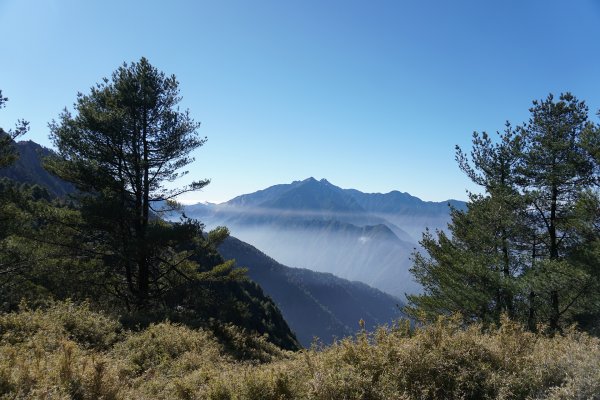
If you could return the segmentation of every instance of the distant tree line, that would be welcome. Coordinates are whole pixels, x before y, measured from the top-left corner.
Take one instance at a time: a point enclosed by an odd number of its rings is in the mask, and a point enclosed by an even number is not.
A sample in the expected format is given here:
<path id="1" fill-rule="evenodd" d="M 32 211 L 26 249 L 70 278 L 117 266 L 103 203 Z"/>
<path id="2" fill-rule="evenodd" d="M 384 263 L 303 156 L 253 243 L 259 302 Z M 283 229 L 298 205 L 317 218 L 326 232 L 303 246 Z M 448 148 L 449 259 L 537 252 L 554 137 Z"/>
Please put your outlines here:
<path id="1" fill-rule="evenodd" d="M 423 288 L 423 293 L 409 296 L 408 312 L 417 318 L 432 319 L 441 314 L 460 313 L 466 322 L 498 323 L 503 314 L 526 325 L 532 331 L 543 325 L 553 332 L 559 331 L 569 324 L 576 323 L 586 329 L 600 334 L 600 127 L 589 120 L 588 107 L 568 92 L 555 99 L 551 94 L 545 99 L 533 102 L 528 123 L 513 127 L 508 121 L 504 130 L 494 138 L 485 132 L 473 134 L 472 149 L 468 155 L 457 145 L 456 158 L 460 169 L 482 189 L 480 194 L 470 193 L 466 210 L 452 209 L 449 232 L 426 232 L 421 242 L 424 251 L 415 253 L 412 273 Z"/>

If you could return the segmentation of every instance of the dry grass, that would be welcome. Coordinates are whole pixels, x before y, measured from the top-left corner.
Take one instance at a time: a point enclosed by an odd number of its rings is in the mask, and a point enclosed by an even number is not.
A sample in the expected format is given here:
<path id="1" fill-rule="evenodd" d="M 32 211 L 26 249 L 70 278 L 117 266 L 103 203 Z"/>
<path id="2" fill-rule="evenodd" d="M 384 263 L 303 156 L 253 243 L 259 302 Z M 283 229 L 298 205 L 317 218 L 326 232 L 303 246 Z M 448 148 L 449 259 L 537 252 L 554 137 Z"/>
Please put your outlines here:
<path id="1" fill-rule="evenodd" d="M 455 319 L 442 319 L 435 324 L 413 331 L 404 322 L 394 327 L 345 339 L 329 347 L 292 353 L 276 349 L 262 338 L 250 336 L 231 326 L 222 327 L 219 339 L 210 331 L 195 330 L 169 323 L 154 325 L 141 332 L 122 332 L 118 323 L 103 315 L 91 311 L 86 305 L 76 306 L 70 303 L 59 303 L 44 311 L 23 310 L 17 313 L 0 315 L 0 398 L 19 399 L 332 399 L 600 399 L 600 344 L 598 340 L 573 330 L 553 338 L 526 332 L 516 324 L 506 321 L 498 328 L 484 333 L 479 325 L 463 329 Z"/>

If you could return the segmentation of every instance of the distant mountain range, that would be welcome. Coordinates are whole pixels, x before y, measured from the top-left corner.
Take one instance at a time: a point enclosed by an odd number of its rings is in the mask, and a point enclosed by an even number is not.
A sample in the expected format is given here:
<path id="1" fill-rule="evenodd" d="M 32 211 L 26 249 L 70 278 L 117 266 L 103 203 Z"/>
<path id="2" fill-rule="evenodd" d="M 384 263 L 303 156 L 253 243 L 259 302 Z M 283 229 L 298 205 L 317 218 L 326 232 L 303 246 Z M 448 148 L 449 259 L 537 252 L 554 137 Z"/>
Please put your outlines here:
<path id="1" fill-rule="evenodd" d="M 402 316 L 400 309 L 403 303 L 397 298 L 359 282 L 354 282 L 326 273 L 315 272 L 308 269 L 290 268 L 279 263 L 251 245 L 231 237 L 218 249 L 225 259 L 235 259 L 237 264 L 248 269 L 248 276 L 262 287 L 265 293 L 272 298 L 302 345 L 309 346 L 315 336 L 325 343 L 331 343 L 335 337 L 340 338 L 358 331 L 360 319 L 364 320 L 368 329 L 380 324 L 389 323 Z M 277 187 L 267 193 L 263 200 L 274 201 L 274 207 L 283 207 L 284 214 L 299 216 L 289 218 L 303 230 L 309 226 L 316 237 L 309 240 L 310 247 L 320 242 L 322 247 L 329 246 L 328 232 L 338 233 L 345 230 L 349 239 L 359 235 L 366 241 L 383 242 L 398 240 L 397 235 L 385 225 L 359 226 L 332 217 L 339 216 L 341 208 L 350 221 L 382 222 L 378 217 L 365 215 L 358 203 L 341 194 L 331 202 L 328 210 L 314 211 L 324 199 L 318 199 L 321 195 L 317 185 L 312 205 L 302 205 L 301 199 L 290 199 L 298 206 L 297 210 L 285 210 L 285 202 L 274 195 Z M 62 196 L 75 191 L 71 185 L 48 173 L 42 166 L 42 158 L 51 154 L 51 150 L 31 141 L 24 141 L 16 144 L 20 157 L 13 165 L 0 170 L 0 177 L 7 177 L 16 181 L 44 186 L 55 196 Z M 261 191 L 255 194 L 237 197 L 231 201 L 241 207 L 234 207 L 243 214 L 243 208 L 259 210 Z M 189 214 L 211 214 L 213 206 L 197 205 L 186 208 Z M 269 216 L 258 213 L 247 213 L 249 219 L 255 218 L 259 221 Z M 386 258 L 374 247 L 370 258 Z M 305 214 L 317 214 L 328 218 L 313 218 L 306 222 Z M 290 185 L 279 185 L 282 195 Z M 338 206 L 345 201 L 350 201 L 343 207 Z"/>
<path id="2" fill-rule="evenodd" d="M 332 273 L 346 279 L 360 281 L 403 299 L 405 293 L 414 293 L 420 290 L 409 273 L 411 254 L 418 250 L 418 241 L 426 228 L 445 230 L 449 221 L 449 205 L 459 208 L 465 207 L 463 202 L 452 200 L 444 202 L 426 202 L 408 194 L 395 191 L 385 194 L 371 194 L 352 189 L 342 189 L 324 180 L 309 179 L 277 185 L 253 193 L 240 196 L 222 204 L 198 204 L 185 207 L 185 214 L 199 219 L 210 227 L 221 225 L 229 227 L 233 235 L 257 247 L 285 265 Z"/>

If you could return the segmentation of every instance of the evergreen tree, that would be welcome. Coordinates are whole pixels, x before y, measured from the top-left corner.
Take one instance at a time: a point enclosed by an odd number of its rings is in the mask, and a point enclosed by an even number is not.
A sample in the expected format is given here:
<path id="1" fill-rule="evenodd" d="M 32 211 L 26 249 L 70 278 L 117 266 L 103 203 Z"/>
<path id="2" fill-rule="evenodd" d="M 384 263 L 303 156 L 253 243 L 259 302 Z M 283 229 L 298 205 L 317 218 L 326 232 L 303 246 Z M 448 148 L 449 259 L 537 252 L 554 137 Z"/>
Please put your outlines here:
<path id="1" fill-rule="evenodd" d="M 90 90 L 89 95 L 79 94 L 75 106 L 75 116 L 65 109 L 59 120 L 50 123 L 51 137 L 60 155 L 48 161 L 47 167 L 58 176 L 72 183 L 81 191 L 80 204 L 87 230 L 95 235 L 95 242 L 102 243 L 105 261 L 123 276 L 123 285 L 115 287 L 116 293 L 131 307 L 146 309 L 153 298 L 159 298 L 174 279 L 193 279 L 194 265 L 188 261 L 194 252 L 189 243 L 201 235 L 202 226 L 192 221 L 169 225 L 156 217 L 164 206 L 183 193 L 201 189 L 209 180 L 198 181 L 179 189 L 166 189 L 165 184 L 187 174 L 179 171 L 191 162 L 190 152 L 203 145 L 206 139 L 198 137 L 197 130 L 199 126 L 190 116 L 188 111 L 182 112 L 176 107 L 180 100 L 177 79 L 173 76 L 168 77 L 143 58 L 138 62 L 123 65 L 113 73 L 111 79 L 105 79 Z"/>
<path id="2" fill-rule="evenodd" d="M 515 299 L 517 288 L 515 277 L 522 268 L 518 254 L 519 243 L 517 239 L 522 235 L 523 204 L 516 190 L 513 171 L 519 166 L 522 143 L 508 123 L 506 129 L 499 137 L 499 143 L 493 143 L 488 133 L 473 133 L 473 147 L 469 157 L 460 148 L 456 147 L 456 158 L 460 167 L 473 181 L 484 189 L 485 195 L 470 194 L 467 211 L 451 210 L 450 237 L 443 232 L 437 232 L 437 239 L 428 231 L 423 237 L 421 244 L 427 254 L 415 253 L 412 272 L 425 289 L 423 294 L 409 296 L 410 306 L 406 309 L 413 315 L 425 313 L 429 317 L 458 311 L 469 321 L 476 320 L 490 322 L 498 322 L 502 313 L 515 314 Z"/>
<path id="3" fill-rule="evenodd" d="M 23 120 L 19 120 L 16 125 L 15 129 L 6 131 L 0 127 L 0 168 L 10 165 L 16 158 L 16 153 L 13 145 L 14 139 L 26 133 L 29 128 L 29 123 Z M 3 97 L 1 89 L 0 91 L 0 109 L 4 108 L 9 98 Z"/>
<path id="4" fill-rule="evenodd" d="M 529 122 L 513 130 L 509 125 L 495 144 L 487 134 L 474 134 L 470 157 L 457 147 L 457 160 L 460 168 L 485 192 L 481 195 L 471 194 L 466 211 L 453 210 L 449 235 L 438 233 L 437 238 L 427 232 L 421 243 L 426 253 L 415 255 L 412 272 L 424 288 L 423 294 L 409 297 L 410 304 L 407 310 L 414 315 L 421 313 L 432 316 L 442 313 L 461 312 L 468 321 L 497 321 L 502 313 L 527 323 L 533 331 L 539 323 L 547 323 L 552 331 L 560 330 L 565 323 L 581 321 L 588 325 L 600 319 L 600 299 L 598 295 L 600 271 L 600 200 L 597 187 L 598 182 L 600 130 L 588 121 L 588 110 L 584 103 L 567 93 L 555 101 L 553 97 L 534 102 Z"/>
<path id="5" fill-rule="evenodd" d="M 583 101 L 579 101 L 572 95 L 567 93 L 561 95 L 557 102 L 550 94 L 545 100 L 534 101 L 529 122 L 520 128 L 520 134 L 523 138 L 525 146 L 523 154 L 524 160 L 518 171 L 522 192 L 528 196 L 533 227 L 538 234 L 538 240 L 533 244 L 532 251 L 533 256 L 531 273 L 541 278 L 537 284 L 549 298 L 549 323 L 552 330 L 559 330 L 561 317 L 573 304 L 572 299 L 580 297 L 579 290 L 585 289 L 586 285 L 581 285 L 584 278 L 574 266 L 564 262 L 581 240 L 577 231 L 578 219 L 576 207 L 586 192 L 595 182 L 594 165 L 584 145 L 585 133 L 594 129 L 588 120 L 588 109 Z M 532 290 L 530 295 L 532 299 L 537 294 Z"/>
<path id="6" fill-rule="evenodd" d="M 12 184 L 6 180 L 0 180 L 0 292 L 7 292 L 14 283 L 14 276 L 23 268 L 26 263 L 22 253 L 16 250 L 14 244 L 11 240 L 11 236 L 15 227 L 18 226 L 18 213 L 14 206 L 15 197 L 18 197 L 18 192 Z M 6 131 L 0 127 L 0 168 L 6 167 L 15 161 L 17 154 L 14 145 L 14 140 L 28 131 L 28 122 L 23 120 L 19 120 L 16 125 L 15 129 Z M 2 95 L 2 91 L 0 89 L 0 109 L 4 108 L 8 99 Z M 4 298 L 0 298 L 0 302 L 4 303 Z"/>

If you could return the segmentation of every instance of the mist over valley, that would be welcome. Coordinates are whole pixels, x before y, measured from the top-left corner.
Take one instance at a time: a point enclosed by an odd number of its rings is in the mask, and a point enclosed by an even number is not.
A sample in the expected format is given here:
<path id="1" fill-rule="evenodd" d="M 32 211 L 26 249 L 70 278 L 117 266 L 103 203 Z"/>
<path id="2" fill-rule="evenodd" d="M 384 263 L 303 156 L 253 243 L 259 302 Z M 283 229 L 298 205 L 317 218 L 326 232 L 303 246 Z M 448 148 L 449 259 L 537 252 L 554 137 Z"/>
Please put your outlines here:
<path id="1" fill-rule="evenodd" d="M 284 265 L 330 273 L 343 278 L 362 282 L 402 299 L 405 293 L 417 293 L 420 289 L 409 273 L 411 254 L 419 248 L 418 242 L 425 229 L 445 231 L 450 220 L 449 207 L 464 208 L 464 202 L 453 200 L 442 202 L 426 202 L 408 194 L 395 191 L 384 194 L 364 193 L 354 189 L 342 189 L 323 179 L 317 180 L 312 177 L 301 181 L 276 185 L 253 193 L 241 195 L 221 204 L 200 203 L 183 207 L 187 216 L 199 219 L 209 227 L 227 226 L 234 236 L 256 247 Z"/>

